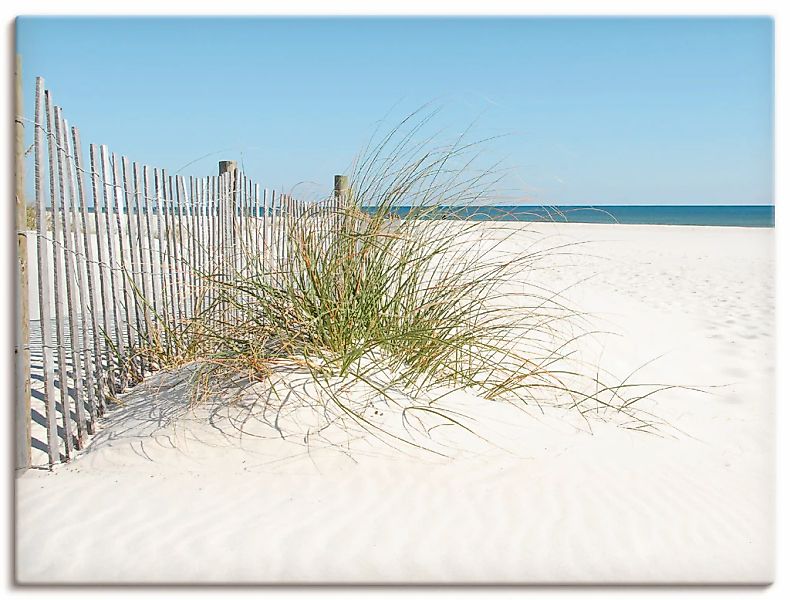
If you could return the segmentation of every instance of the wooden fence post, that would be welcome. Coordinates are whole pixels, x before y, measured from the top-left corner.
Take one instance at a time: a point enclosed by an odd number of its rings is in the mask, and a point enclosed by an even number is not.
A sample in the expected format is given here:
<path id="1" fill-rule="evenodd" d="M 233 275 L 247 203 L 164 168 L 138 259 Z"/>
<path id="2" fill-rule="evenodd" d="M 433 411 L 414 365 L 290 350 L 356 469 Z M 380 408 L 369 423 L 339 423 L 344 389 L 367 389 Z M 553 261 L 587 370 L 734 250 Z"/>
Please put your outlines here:
<path id="1" fill-rule="evenodd" d="M 335 198 L 339 199 L 343 198 L 348 189 L 348 176 L 342 175 L 334 175 L 334 194 Z"/>
<path id="2" fill-rule="evenodd" d="M 237 167 L 237 162 L 230 160 L 219 161 L 219 176 L 223 175 L 225 173 L 230 173 L 235 174 Z"/>
<path id="3" fill-rule="evenodd" d="M 342 175 L 334 175 L 334 190 L 332 206 L 329 217 L 333 221 L 334 227 L 334 243 L 339 243 L 341 232 L 345 227 L 345 209 L 347 201 L 349 185 L 348 182 L 348 176 Z"/>
<path id="4" fill-rule="evenodd" d="M 27 210 L 24 189 L 24 137 L 21 57 L 17 54 L 15 74 L 15 171 L 17 250 L 18 255 L 17 268 L 17 303 L 16 318 L 17 324 L 15 356 L 15 377 L 16 381 L 15 424 L 15 468 L 25 470 L 31 465 L 31 395 L 30 370 L 30 333 L 27 237 Z"/>

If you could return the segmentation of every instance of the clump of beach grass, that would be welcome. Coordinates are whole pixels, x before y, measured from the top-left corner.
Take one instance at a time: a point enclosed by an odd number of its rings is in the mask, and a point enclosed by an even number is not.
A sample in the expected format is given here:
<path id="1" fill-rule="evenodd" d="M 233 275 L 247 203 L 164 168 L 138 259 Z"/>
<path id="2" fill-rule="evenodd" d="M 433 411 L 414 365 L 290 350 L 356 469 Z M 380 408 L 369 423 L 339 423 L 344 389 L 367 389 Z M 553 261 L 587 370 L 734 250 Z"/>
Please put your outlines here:
<path id="1" fill-rule="evenodd" d="M 608 418 L 628 427 L 652 432 L 657 420 L 637 408 L 637 401 L 660 390 L 662 386 L 636 386 L 625 381 L 605 383 L 606 371 L 574 360 L 575 346 L 591 332 L 584 328 L 584 315 L 566 305 L 558 293 L 527 283 L 525 275 L 544 266 L 547 257 L 574 251 L 573 245 L 511 244 L 521 225 L 476 220 L 472 207 L 494 202 L 498 172 L 474 167 L 479 145 L 460 139 L 450 146 L 436 147 L 433 138 L 415 141 L 427 121 L 417 112 L 367 148 L 353 170 L 347 191 L 311 206 L 285 229 L 285 250 L 278 259 L 238 239 L 235 251 L 242 256 L 230 273 L 216 269 L 200 273 L 210 285 L 211 298 L 184 328 L 166 332 L 171 342 L 146 349 L 160 366 L 176 366 L 196 361 L 202 364 L 195 379 L 195 399 L 218 393 L 229 380 L 280 382 L 283 369 L 308 374 L 323 400 L 315 406 L 327 407 L 378 435 L 413 443 L 402 433 L 373 423 L 365 413 L 371 401 L 381 401 L 397 410 L 469 429 L 461 415 L 438 405 L 436 400 L 460 388 L 488 401 L 503 401 L 539 410 L 548 405 L 571 408 L 586 419 Z M 464 218 L 457 218 L 454 209 L 463 209 Z"/>

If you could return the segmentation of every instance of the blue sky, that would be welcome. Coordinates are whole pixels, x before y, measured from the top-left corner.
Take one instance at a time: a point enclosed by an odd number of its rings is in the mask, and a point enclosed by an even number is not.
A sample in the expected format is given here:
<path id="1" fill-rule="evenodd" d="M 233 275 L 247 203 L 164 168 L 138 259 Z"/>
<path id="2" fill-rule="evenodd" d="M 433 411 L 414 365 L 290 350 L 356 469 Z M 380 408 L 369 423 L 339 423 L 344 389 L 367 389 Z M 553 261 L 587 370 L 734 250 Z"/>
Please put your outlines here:
<path id="1" fill-rule="evenodd" d="M 484 145 L 481 161 L 506 167 L 502 191 L 513 203 L 570 204 L 765 204 L 773 202 L 773 21 L 767 18 L 560 19 L 556 18 L 311 19 L 261 18 L 20 18 L 16 40 L 23 59 L 26 115 L 32 119 L 34 78 L 42 75 L 69 122 L 80 127 L 83 142 L 104 143 L 133 160 L 174 171 L 197 176 L 215 174 L 218 159 L 241 159 L 248 174 L 265 186 L 310 190 L 331 186 L 333 174 L 346 172 L 383 117 L 393 121 L 429 101 L 443 108 L 434 126 L 450 139 L 473 123 L 472 138 L 500 136 Z"/>

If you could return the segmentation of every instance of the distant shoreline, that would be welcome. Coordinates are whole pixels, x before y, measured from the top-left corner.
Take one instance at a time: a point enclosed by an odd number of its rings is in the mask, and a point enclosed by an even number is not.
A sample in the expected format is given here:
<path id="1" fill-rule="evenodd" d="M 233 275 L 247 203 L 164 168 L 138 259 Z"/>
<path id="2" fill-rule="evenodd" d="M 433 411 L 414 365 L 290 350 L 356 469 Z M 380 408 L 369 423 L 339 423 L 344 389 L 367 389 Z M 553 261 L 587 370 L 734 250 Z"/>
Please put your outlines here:
<path id="1" fill-rule="evenodd" d="M 437 217 L 464 220 L 485 220 L 531 222 L 546 222 L 598 224 L 667 225 L 775 228 L 775 205 L 601 205 L 579 206 L 517 205 L 464 206 L 463 207 L 445 206 L 426 209 L 428 219 Z M 397 215 L 402 216 L 415 207 L 400 206 L 392 208 Z M 374 207 L 364 207 L 372 211 Z"/>

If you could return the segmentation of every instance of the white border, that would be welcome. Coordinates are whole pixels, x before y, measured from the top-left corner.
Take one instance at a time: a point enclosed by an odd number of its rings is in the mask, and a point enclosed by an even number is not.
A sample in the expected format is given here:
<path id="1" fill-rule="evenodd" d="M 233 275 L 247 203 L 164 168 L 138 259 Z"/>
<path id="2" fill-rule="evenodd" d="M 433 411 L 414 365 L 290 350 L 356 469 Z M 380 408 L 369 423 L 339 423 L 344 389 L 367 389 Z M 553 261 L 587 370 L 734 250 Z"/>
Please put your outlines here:
<path id="1" fill-rule="evenodd" d="M 119 15 L 227 15 L 231 14 L 312 15 L 516 15 L 772 15 L 775 19 L 776 59 L 776 149 L 777 285 L 777 308 L 789 302 L 787 258 L 790 250 L 785 238 L 787 225 L 787 176 L 781 172 L 781 165 L 786 165 L 788 127 L 782 108 L 789 99 L 787 69 L 790 62 L 785 36 L 790 18 L 787 7 L 790 3 L 774 0 L 735 1 L 675 0 L 608 1 L 558 0 L 551 2 L 517 2 L 498 0 L 479 2 L 414 0 L 388 1 L 335 0 L 324 2 L 299 0 L 271 3 L 256 3 L 233 0 L 206 2 L 169 2 L 165 0 L 138 0 L 132 3 L 76 0 L 65 3 L 61 0 L 30 1 L 6 0 L 0 8 L 6 35 L 3 59 L 0 63 L 5 90 L 2 115 L 3 142 L 0 146 L 0 162 L 6 169 L 0 249 L 0 280 L 7 291 L 2 297 L 4 322 L 0 329 L 6 333 L 6 359 L 0 362 L 1 400 L 5 439 L 12 440 L 11 407 L 13 392 L 13 270 L 15 246 L 13 231 L 13 117 L 12 112 L 13 18 L 18 15 L 48 14 Z M 447 589 L 402 588 L 386 590 L 387 595 L 431 596 L 488 595 L 493 592 L 506 596 L 542 594 L 562 597 L 581 593 L 604 597 L 643 597 L 670 592 L 674 598 L 705 596 L 740 596 L 786 597 L 790 591 L 785 564 L 790 562 L 787 550 L 788 524 L 783 511 L 778 512 L 776 583 L 768 589 L 722 588 L 671 589 L 661 588 L 603 588 Z M 788 398 L 788 368 L 790 357 L 787 351 L 788 325 L 784 311 L 777 310 L 777 448 L 778 454 L 777 507 L 790 505 L 785 457 L 788 446 L 788 410 L 784 404 Z M 10 473 L 12 452 L 6 441 L 6 494 L 0 496 L 4 502 L 3 522 L 6 543 L 0 547 L 6 555 L 1 564 L 6 589 L 12 585 L 10 524 L 13 496 Z M 382 589 L 305 589 L 271 588 L 251 590 L 269 597 L 335 595 L 363 595 L 385 593 Z M 73 593 L 81 595 L 92 593 L 90 589 L 56 589 L 18 590 L 30 598 Z M 130 593 L 185 594 L 199 593 L 197 588 L 185 589 L 124 589 Z M 208 588 L 200 595 L 225 596 L 237 588 Z"/>

